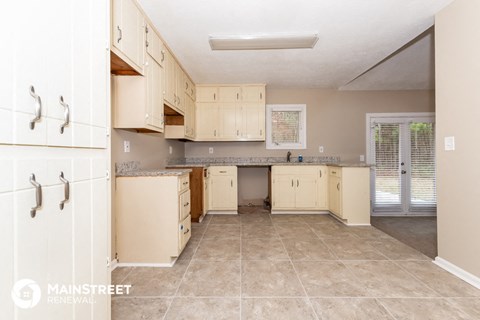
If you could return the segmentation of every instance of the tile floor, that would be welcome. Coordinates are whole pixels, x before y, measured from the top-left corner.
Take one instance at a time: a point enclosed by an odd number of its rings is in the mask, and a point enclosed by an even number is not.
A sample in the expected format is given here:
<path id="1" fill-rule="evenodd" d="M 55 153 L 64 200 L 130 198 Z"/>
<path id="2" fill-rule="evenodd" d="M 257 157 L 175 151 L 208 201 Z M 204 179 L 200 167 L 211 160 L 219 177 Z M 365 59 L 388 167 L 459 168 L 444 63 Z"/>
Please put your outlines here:
<path id="1" fill-rule="evenodd" d="M 417 320 L 426 319 L 480 319 L 480 291 L 439 268 L 426 256 L 372 227 L 346 227 L 327 215 L 271 215 L 261 210 L 236 216 L 210 215 L 201 223 L 192 225 L 192 238 L 174 267 L 170 268 L 117 268 L 112 274 L 113 284 L 132 284 L 131 295 L 112 298 L 112 320 L 161 319 L 323 319 L 413 319 Z"/>

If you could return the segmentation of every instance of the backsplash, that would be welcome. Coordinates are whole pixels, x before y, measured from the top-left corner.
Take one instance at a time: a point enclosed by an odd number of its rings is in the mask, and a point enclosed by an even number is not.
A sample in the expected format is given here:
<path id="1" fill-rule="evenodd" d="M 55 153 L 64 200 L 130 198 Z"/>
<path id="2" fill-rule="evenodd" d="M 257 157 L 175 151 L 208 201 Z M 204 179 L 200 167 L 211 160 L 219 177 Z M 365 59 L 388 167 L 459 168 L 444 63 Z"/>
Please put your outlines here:
<path id="1" fill-rule="evenodd" d="M 140 161 L 126 161 L 124 162 L 116 163 L 115 166 L 115 171 L 116 175 L 126 173 L 124 172 L 129 172 L 139 170 L 140 168 Z"/>

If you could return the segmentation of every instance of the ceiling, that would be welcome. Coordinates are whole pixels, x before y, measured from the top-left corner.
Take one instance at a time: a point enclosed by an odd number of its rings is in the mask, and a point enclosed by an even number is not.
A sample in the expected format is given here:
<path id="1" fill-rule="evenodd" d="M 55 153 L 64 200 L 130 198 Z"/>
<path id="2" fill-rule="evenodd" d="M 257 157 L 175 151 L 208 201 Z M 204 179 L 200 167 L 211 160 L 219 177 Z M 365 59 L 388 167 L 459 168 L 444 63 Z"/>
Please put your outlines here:
<path id="1" fill-rule="evenodd" d="M 433 87 L 433 36 L 425 31 L 433 25 L 435 14 L 452 0 L 304 0 L 290 1 L 268 0 L 195 0 L 138 0 L 182 65 L 196 83 L 263 83 L 277 87 L 340 88 L 346 90 L 379 90 L 424 89 Z M 316 32 L 320 37 L 314 49 L 267 50 L 255 51 L 211 51 L 208 41 L 208 35 L 275 33 L 299 33 Z"/>

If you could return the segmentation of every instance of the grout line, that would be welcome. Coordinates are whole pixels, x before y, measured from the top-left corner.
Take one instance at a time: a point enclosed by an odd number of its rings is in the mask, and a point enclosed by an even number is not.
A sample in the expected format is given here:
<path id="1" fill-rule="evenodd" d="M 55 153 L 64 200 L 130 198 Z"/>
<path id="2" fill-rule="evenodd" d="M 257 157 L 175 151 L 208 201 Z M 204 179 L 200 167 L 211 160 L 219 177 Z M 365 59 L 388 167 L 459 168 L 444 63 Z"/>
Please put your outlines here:
<path id="1" fill-rule="evenodd" d="M 392 318 L 393 319 L 398 320 L 393 314 L 387 307 L 387 306 L 383 304 L 380 300 L 381 299 L 376 298 L 375 299 L 386 311 Z"/>

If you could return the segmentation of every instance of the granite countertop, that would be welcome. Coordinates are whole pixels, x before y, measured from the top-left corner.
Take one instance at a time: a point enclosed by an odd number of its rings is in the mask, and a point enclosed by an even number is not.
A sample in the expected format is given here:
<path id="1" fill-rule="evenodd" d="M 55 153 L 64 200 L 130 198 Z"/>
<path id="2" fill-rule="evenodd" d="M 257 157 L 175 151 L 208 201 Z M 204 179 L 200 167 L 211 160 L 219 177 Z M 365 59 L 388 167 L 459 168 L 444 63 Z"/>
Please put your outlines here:
<path id="1" fill-rule="evenodd" d="M 151 177 L 158 176 L 179 176 L 183 175 L 192 171 L 193 170 L 187 169 L 148 169 L 142 170 L 144 169 L 140 169 L 138 170 L 126 171 L 122 172 L 118 172 L 115 177 L 140 177 L 153 176 Z"/>
<path id="2" fill-rule="evenodd" d="M 342 167 L 370 167 L 372 166 L 364 163 L 355 163 L 339 162 L 339 158 L 325 157 L 305 157 L 304 162 L 299 162 L 295 157 L 292 162 L 288 162 L 284 161 L 284 158 L 277 157 L 253 158 L 247 158 L 243 157 L 241 158 L 229 157 L 227 158 L 192 158 L 180 163 L 170 163 L 166 167 L 175 168 L 203 167 L 216 166 L 227 166 L 250 167 L 266 167 L 278 165 L 295 166 L 324 165 Z"/>

